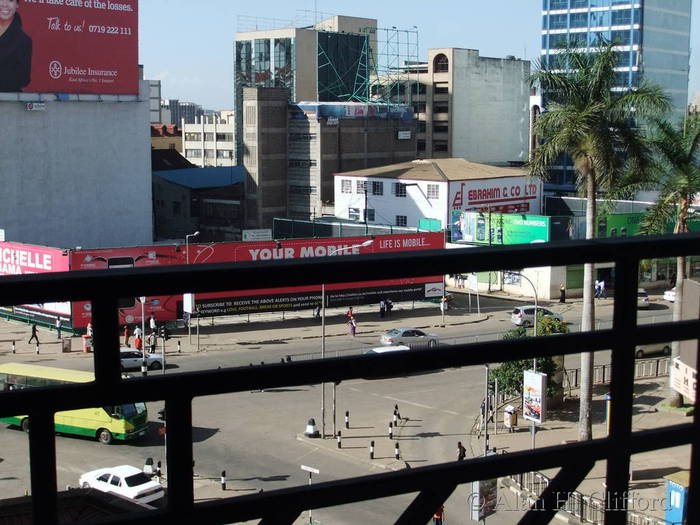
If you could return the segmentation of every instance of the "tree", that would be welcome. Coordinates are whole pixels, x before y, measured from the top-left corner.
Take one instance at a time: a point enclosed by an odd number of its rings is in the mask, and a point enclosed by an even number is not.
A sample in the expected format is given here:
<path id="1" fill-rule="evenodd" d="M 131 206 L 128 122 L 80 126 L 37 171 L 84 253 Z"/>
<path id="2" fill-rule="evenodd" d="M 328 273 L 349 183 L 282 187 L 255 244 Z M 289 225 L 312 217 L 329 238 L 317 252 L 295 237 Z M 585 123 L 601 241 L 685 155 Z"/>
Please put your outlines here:
<path id="1" fill-rule="evenodd" d="M 695 195 L 700 193 L 700 115 L 696 114 L 683 120 L 676 126 L 666 121 L 656 121 L 657 132 L 652 140 L 652 148 L 657 153 L 651 178 L 642 184 L 659 191 L 659 197 L 643 218 L 640 229 L 644 233 L 664 233 L 669 224 L 673 224 L 673 234 L 683 234 L 689 231 L 688 222 L 692 202 Z M 686 277 L 686 257 L 680 255 L 677 259 L 676 282 L 676 294 L 673 310 L 673 321 L 681 321 L 681 308 L 683 296 L 683 284 Z M 679 407 L 682 403 L 682 395 L 672 390 L 672 395 L 668 403 Z M 672 357 L 679 356 L 679 342 L 675 340 L 672 344 Z"/>
<path id="2" fill-rule="evenodd" d="M 546 179 L 549 175 L 549 166 L 557 164 L 561 156 L 568 155 L 573 161 L 579 188 L 587 199 L 586 212 L 586 239 L 595 238 L 596 198 L 598 190 L 608 191 L 615 188 L 617 182 L 625 171 L 640 173 L 647 172 L 650 165 L 650 153 L 643 135 L 635 123 L 636 119 L 652 117 L 669 109 L 669 101 L 660 88 L 643 83 L 638 87 L 624 91 L 614 91 L 618 58 L 614 43 L 603 42 L 590 53 L 581 53 L 567 48 L 557 55 L 558 61 L 549 68 L 540 62 L 530 80 L 532 85 L 539 85 L 547 100 L 547 110 L 539 118 L 535 125 L 535 133 L 544 141 L 534 151 L 528 166 L 530 175 Z M 585 351 L 581 356 L 581 397 L 579 423 L 579 440 L 591 440 L 591 408 L 593 361 L 591 353 Z M 588 263 L 584 265 L 582 331 L 591 331 L 594 326 L 593 275 L 595 265 Z"/>
<path id="3" fill-rule="evenodd" d="M 518 395 L 522 392 L 523 384 L 523 372 L 532 368 L 532 359 L 504 362 L 490 372 L 490 382 L 498 381 L 499 390 L 508 395 Z M 540 312 L 537 322 L 537 337 L 569 332 L 568 328 L 565 323 L 556 319 L 543 316 Z M 554 379 L 557 375 L 560 367 L 555 359 L 548 357 L 537 359 L 537 370 L 546 374 L 550 379 Z M 520 326 L 506 332 L 503 336 L 503 340 L 513 340 L 527 337 L 527 329 Z M 547 395 L 551 397 L 560 395 L 562 385 L 553 380 L 548 381 Z"/>

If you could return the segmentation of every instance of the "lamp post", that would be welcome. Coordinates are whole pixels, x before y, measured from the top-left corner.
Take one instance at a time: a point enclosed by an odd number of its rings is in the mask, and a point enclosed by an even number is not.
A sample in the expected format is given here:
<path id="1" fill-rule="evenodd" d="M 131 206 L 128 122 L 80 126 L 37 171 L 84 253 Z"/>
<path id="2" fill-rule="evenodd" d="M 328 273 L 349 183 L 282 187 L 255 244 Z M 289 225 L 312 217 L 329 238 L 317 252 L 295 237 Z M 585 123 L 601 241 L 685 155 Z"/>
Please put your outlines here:
<path id="1" fill-rule="evenodd" d="M 322 303 L 322 324 L 321 359 L 325 359 L 325 312 L 326 306 L 325 283 L 321 283 Z M 356 248 L 366 247 L 370 245 L 374 242 L 374 239 L 369 239 L 362 243 L 350 246 L 333 249 L 328 252 L 327 257 L 338 253 Z M 325 440 L 325 383 L 321 383 L 321 418 L 322 436 Z M 335 436 L 336 430 L 335 411 L 335 394 L 336 384 L 334 381 L 333 386 L 333 412 L 334 416 L 333 425 L 333 435 Z"/>
<path id="2" fill-rule="evenodd" d="M 192 238 L 198 237 L 201 231 L 197 231 L 191 234 L 187 234 L 185 237 L 186 264 L 189 265 L 189 239 Z M 192 343 L 191 338 L 191 322 L 192 321 L 188 320 L 188 339 L 190 344 Z"/>
<path id="3" fill-rule="evenodd" d="M 518 275 L 527 281 L 532 287 L 534 293 L 535 311 L 533 329 L 534 329 L 533 336 L 536 337 L 537 335 L 538 306 L 537 289 L 533 282 L 527 277 L 521 273 L 517 272 L 506 272 L 514 275 Z M 533 371 L 536 371 L 536 358 L 533 358 Z"/>

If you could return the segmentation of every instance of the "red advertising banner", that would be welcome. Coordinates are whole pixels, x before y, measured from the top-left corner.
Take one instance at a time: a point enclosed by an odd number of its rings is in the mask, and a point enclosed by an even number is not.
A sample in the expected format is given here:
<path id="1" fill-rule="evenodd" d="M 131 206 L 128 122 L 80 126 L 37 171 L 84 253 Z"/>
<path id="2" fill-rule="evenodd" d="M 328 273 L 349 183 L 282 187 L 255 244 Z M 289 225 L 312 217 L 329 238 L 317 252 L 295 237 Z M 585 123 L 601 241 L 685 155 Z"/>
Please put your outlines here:
<path id="1" fill-rule="evenodd" d="M 0 6 L 0 26 L 4 21 L 10 24 L 2 38 L 4 49 L 0 49 L 0 91 L 42 93 L 138 94 L 138 0 L 9 0 L 7 10 Z"/>

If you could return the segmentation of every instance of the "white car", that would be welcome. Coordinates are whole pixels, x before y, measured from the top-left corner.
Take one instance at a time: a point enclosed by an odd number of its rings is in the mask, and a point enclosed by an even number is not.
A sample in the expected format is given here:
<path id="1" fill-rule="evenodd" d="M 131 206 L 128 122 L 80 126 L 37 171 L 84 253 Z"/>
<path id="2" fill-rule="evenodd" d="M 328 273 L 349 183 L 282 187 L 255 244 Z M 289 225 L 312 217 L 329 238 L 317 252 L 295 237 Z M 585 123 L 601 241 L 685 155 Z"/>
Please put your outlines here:
<path id="1" fill-rule="evenodd" d="M 136 369 L 140 369 L 143 359 L 143 353 L 139 350 L 128 348 L 121 348 L 120 356 L 121 366 L 122 370 Z M 163 359 L 162 355 L 149 353 L 146 353 L 146 365 L 149 370 L 161 370 L 163 367 Z"/>
<path id="2" fill-rule="evenodd" d="M 137 468 L 129 465 L 120 465 L 115 467 L 99 469 L 83 474 L 79 479 L 80 488 L 93 488 L 103 492 L 115 494 L 142 503 L 151 503 L 164 497 L 164 489 L 160 483 Z"/>
<path id="3" fill-rule="evenodd" d="M 667 290 L 665 291 L 663 295 L 663 299 L 670 302 L 675 302 L 676 292 L 676 287 L 671 288 L 673 289 Z"/>
<path id="4" fill-rule="evenodd" d="M 380 337 L 380 343 L 385 346 L 405 345 L 415 349 L 424 348 L 434 348 L 438 346 L 439 342 L 439 337 L 435 334 L 427 333 L 415 328 L 405 327 L 390 330 L 384 333 Z"/>
<path id="5" fill-rule="evenodd" d="M 528 327 L 533 326 L 535 319 L 535 305 L 528 305 L 526 306 L 516 307 L 511 314 L 511 322 L 518 326 Z M 538 305 L 537 309 L 541 316 L 546 318 L 547 317 L 553 318 L 563 322 L 562 316 Z"/>

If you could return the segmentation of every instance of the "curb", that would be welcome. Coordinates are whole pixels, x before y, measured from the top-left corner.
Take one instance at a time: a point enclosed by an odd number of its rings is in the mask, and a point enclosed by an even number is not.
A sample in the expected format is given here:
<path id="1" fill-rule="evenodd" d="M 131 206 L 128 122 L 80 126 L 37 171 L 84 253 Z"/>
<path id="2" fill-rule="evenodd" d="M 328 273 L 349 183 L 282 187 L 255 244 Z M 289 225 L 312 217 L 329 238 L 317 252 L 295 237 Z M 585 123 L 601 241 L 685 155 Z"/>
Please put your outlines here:
<path id="1" fill-rule="evenodd" d="M 325 440 L 320 438 L 316 439 L 307 438 L 302 434 L 297 434 L 296 437 L 297 441 L 305 442 L 305 443 L 316 446 L 318 450 L 322 450 L 328 453 L 335 453 L 353 461 L 357 462 L 376 468 L 393 471 L 399 471 L 404 469 L 406 467 L 401 467 L 396 465 L 377 463 L 367 459 L 360 458 L 345 452 L 341 449 L 333 448 L 319 445 L 325 441 L 329 441 L 335 444 L 335 440 Z M 397 463 L 397 461 L 393 459 L 393 463 Z M 401 463 L 405 463 L 402 460 Z"/>

